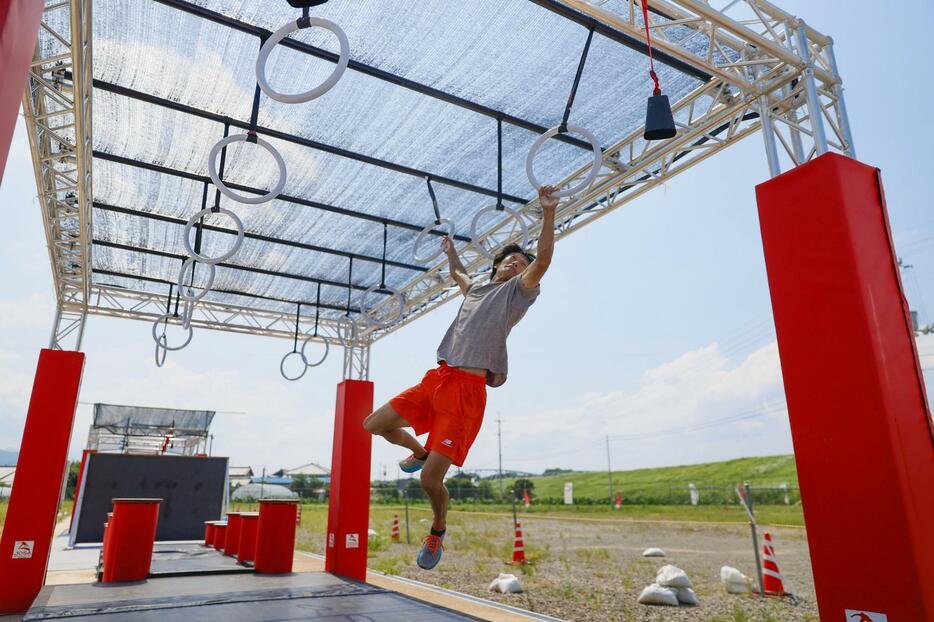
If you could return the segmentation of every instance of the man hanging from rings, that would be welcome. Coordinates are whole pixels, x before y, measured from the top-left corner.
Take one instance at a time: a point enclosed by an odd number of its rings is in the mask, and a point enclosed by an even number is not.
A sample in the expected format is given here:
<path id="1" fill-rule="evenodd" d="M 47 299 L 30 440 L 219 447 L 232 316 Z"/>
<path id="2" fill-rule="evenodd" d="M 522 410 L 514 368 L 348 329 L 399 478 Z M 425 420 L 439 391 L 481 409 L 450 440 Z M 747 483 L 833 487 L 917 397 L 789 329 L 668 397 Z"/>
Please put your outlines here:
<path id="1" fill-rule="evenodd" d="M 441 243 L 449 262 L 451 275 L 464 297 L 456 317 L 444 336 L 437 352 L 438 367 L 428 371 L 419 384 L 404 391 L 368 416 L 363 423 L 366 430 L 413 452 L 399 464 L 403 472 L 412 473 L 421 470 L 421 484 L 431 503 L 434 516 L 429 535 L 425 537 L 417 557 L 417 564 L 424 569 L 433 569 L 441 559 L 449 495 L 443 481 L 451 465 L 462 466 L 469 450 L 480 429 L 486 403 L 486 386 L 500 387 L 507 378 L 507 336 L 539 296 L 539 283 L 550 265 L 553 253 L 555 209 L 558 203 L 557 186 L 544 186 L 538 191 L 543 213 L 537 258 L 514 244 L 506 246 L 494 258 L 490 280 L 485 283 L 472 283 L 449 237 L 444 236 Z M 405 427 L 412 427 L 416 436 L 429 433 L 424 447 Z"/>

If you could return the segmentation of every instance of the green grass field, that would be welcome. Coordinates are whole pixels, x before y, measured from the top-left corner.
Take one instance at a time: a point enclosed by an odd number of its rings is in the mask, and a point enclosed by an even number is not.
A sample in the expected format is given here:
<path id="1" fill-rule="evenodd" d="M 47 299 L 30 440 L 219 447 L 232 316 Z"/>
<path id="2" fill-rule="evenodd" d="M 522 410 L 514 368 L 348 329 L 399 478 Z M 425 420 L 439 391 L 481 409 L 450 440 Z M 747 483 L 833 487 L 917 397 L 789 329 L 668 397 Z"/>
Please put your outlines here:
<path id="1" fill-rule="evenodd" d="M 641 497 L 664 495 L 670 489 L 670 494 L 678 494 L 688 498 L 687 483 L 695 483 L 704 499 L 704 487 L 718 487 L 726 491 L 735 484 L 747 481 L 753 486 L 770 487 L 786 483 L 792 488 L 796 488 L 798 484 L 794 458 L 790 455 L 743 458 L 723 462 L 612 472 L 614 489 L 622 491 L 624 499 L 637 500 Z M 610 492 L 607 472 L 571 472 L 548 477 L 540 476 L 529 478 L 534 484 L 534 496 L 541 498 L 562 498 L 565 483 L 572 482 L 575 497 L 588 498 L 607 498 Z"/>

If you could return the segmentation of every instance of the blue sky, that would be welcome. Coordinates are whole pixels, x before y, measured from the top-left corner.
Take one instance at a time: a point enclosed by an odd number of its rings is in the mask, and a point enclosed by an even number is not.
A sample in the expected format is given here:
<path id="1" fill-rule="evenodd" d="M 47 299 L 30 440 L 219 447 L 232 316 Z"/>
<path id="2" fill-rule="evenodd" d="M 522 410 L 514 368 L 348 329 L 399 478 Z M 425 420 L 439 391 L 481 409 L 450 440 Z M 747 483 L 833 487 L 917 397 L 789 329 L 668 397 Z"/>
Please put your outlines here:
<path id="1" fill-rule="evenodd" d="M 497 460 L 496 418 L 502 417 L 504 467 L 535 471 L 550 467 L 597 469 L 606 467 L 604 435 L 609 435 L 613 468 L 622 469 L 791 452 L 753 188 L 768 177 L 761 136 L 755 135 L 560 242 L 539 299 L 509 339 L 511 377 L 504 387 L 490 391 L 486 421 L 465 467 L 496 468 Z M 277 364 L 289 345 L 282 341 L 200 330 L 189 349 L 171 354 L 165 368 L 155 368 L 148 323 L 91 317 L 84 337 L 87 362 L 72 447 L 74 454 L 85 444 L 92 402 L 216 409 L 214 451 L 255 469 L 290 467 L 313 461 L 329 464 L 335 387 L 341 374 L 338 352 L 295 384 L 280 379 Z M 930 209 L 928 145 L 934 144 L 934 124 L 929 122 L 934 46 L 928 37 L 934 6 L 921 0 L 894 2 L 885 10 L 867 2 L 806 2 L 795 0 L 780 5 L 834 38 L 859 159 L 882 169 L 897 250 L 913 268 L 903 275 L 911 307 L 920 311 L 922 323 L 934 322 L 934 216 Z M 0 235 L 0 379 L 0 448 L 18 448 L 38 349 L 47 345 L 53 314 L 51 282 L 28 145 L 20 123 L 0 189 L 5 224 Z M 370 368 L 378 405 L 420 379 L 457 307 L 451 303 L 375 345 Z M 382 463 L 392 478 L 402 451 L 375 441 L 372 470 L 377 477 Z M 737 422 L 701 429 L 695 427 L 733 415 Z"/>

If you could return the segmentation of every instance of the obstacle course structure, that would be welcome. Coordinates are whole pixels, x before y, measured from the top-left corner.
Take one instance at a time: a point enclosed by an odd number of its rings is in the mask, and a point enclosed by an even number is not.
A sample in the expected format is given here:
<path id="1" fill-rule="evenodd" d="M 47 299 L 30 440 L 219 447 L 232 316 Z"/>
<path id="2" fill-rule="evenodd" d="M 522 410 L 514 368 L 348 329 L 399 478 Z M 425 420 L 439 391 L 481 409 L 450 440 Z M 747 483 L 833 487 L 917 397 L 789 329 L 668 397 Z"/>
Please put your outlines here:
<path id="1" fill-rule="evenodd" d="M 489 268 L 488 252 L 509 242 L 537 240 L 540 208 L 528 180 L 557 180 L 567 198 L 558 207 L 556 237 L 562 238 L 761 129 L 772 180 L 759 188 L 760 217 L 821 615 L 832 620 L 848 610 L 876 611 L 898 620 L 934 616 L 934 593 L 909 587 L 934 584 L 931 536 L 919 528 L 934 515 L 934 436 L 891 247 L 880 184 L 857 162 L 831 39 L 766 0 L 723 1 L 720 9 L 699 0 L 631 1 L 508 0 L 491 13 L 480 0 L 464 3 L 469 19 L 454 19 L 446 3 L 412 2 L 383 12 L 336 0 L 315 8 L 315 17 L 341 26 L 350 51 L 315 30 L 282 39 L 262 62 L 267 89 L 256 83 L 257 54 L 296 12 L 286 6 L 161 0 L 47 0 L 27 80 L 24 107 L 58 305 L 50 348 L 41 355 L 34 400 L 54 386 L 43 373 L 63 349 L 79 350 L 88 313 L 175 324 L 188 330 L 210 328 L 293 340 L 338 342 L 344 346 L 344 381 L 338 386 L 327 569 L 355 579 L 365 576 L 369 438 L 359 424 L 373 406 L 368 362 L 372 343 L 456 297 L 442 261 L 411 256 L 419 235 L 440 238 L 443 211 L 468 271 L 479 275 Z M 649 143 L 643 125 L 649 32 L 658 76 L 670 100 L 677 133 Z M 874 458 L 856 464 L 882 492 L 880 506 L 842 515 L 858 478 L 842 470 L 854 445 Z M 327 94 L 304 104 L 280 102 L 260 94 L 321 82 L 346 61 L 346 72 Z M 880 534 L 877 548 L 901 554 L 866 568 L 851 547 L 868 533 Z M 234 238 L 243 240 L 237 254 L 205 271 L 182 265 L 194 252 L 220 256 Z M 24 511 L 13 497 L 8 522 L 22 511 L 50 523 L 41 502 Z M 261 208 L 241 204 L 222 191 L 271 198 Z M 262 138 L 287 164 L 287 184 L 279 162 L 257 155 Z M 180 289 L 207 290 L 192 309 L 180 304 Z M 843 304 L 849 310 L 847 330 L 828 321 Z M 531 159 L 528 151 L 557 123 L 559 129 Z M 209 168 L 207 155 L 224 138 L 218 169 Z M 235 228 L 211 215 L 221 209 L 238 215 Z M 10 573 L 9 548 L 0 549 L 0 574 Z M 850 422 L 834 421 L 831 413 L 845 410 Z M 21 451 L 27 469 L 39 455 Z M 186 224 L 208 209 L 210 221 Z M 63 465 L 65 453 L 45 456 Z M 841 355 L 840 342 L 858 344 Z M 584 127 L 590 135 L 562 132 Z"/>

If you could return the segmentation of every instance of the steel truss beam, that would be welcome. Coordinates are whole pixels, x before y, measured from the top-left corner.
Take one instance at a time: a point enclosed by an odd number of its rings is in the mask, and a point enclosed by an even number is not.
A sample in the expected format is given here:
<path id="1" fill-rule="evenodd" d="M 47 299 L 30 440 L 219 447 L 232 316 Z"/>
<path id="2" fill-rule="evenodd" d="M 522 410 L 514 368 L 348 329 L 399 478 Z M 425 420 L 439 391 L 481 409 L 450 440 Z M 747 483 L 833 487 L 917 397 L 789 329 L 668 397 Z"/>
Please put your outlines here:
<path id="1" fill-rule="evenodd" d="M 202 299 L 195 308 L 191 323 L 192 327 L 288 339 L 294 339 L 296 314 L 294 310 L 279 311 L 227 304 Z M 93 284 L 86 311 L 92 314 L 138 320 L 151 323 L 161 317 L 168 308 L 171 313 L 176 314 L 174 298 L 170 305 L 167 300 L 167 294 L 133 291 L 114 286 Z M 299 322 L 300 338 L 321 341 L 321 337 L 328 339 L 332 345 L 338 345 L 338 318 L 320 316 L 318 328 L 319 339 L 311 336 L 314 326 L 314 317 L 302 315 Z M 65 304 L 65 312 L 73 311 L 71 305 Z M 180 323 L 177 318 L 173 318 L 172 324 Z"/>
<path id="2" fill-rule="evenodd" d="M 294 144 L 419 178 L 431 177 L 433 182 L 450 186 L 495 198 L 500 197 L 504 200 L 519 204 L 525 203 L 528 199 L 508 194 L 499 194 L 497 190 L 475 185 L 452 178 L 435 174 L 429 171 L 414 168 L 309 139 L 296 136 L 274 129 L 258 125 L 254 127 L 247 121 L 243 121 L 124 87 L 99 80 L 93 80 L 95 88 L 142 101 L 222 124 L 227 124 L 245 131 L 252 130 L 259 134 Z M 267 190 L 257 191 L 265 194 Z"/>
<path id="3" fill-rule="evenodd" d="M 89 291 L 91 213 L 89 207 L 91 194 L 91 4 L 90 0 L 46 2 L 41 20 L 39 38 L 29 71 L 23 99 L 23 108 L 32 157 L 57 302 L 57 308 L 50 343 L 52 349 L 80 349 Z M 65 80 L 65 71 L 73 75 L 73 79 Z"/>

